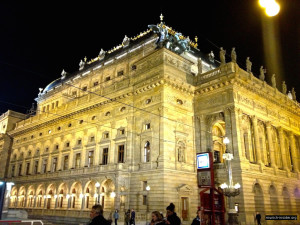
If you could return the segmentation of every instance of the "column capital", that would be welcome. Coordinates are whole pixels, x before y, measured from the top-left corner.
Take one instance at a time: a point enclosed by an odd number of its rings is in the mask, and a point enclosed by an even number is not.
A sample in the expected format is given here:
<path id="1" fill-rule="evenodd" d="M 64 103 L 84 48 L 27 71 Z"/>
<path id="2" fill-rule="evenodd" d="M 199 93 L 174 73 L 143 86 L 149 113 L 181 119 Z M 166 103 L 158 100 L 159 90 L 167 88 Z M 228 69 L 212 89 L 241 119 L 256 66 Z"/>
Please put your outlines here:
<path id="1" fill-rule="evenodd" d="M 267 128 L 271 128 L 272 123 L 270 122 L 272 121 L 267 121 L 266 123 L 265 121 L 266 127 Z"/>

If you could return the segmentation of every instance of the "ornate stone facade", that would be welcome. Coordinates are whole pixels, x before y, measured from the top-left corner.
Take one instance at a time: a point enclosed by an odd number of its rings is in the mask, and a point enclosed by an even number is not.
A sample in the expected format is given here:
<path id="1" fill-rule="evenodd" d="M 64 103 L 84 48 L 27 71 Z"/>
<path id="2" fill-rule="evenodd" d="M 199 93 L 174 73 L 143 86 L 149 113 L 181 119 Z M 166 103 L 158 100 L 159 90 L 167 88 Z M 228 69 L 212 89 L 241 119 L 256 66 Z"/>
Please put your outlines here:
<path id="1" fill-rule="evenodd" d="M 239 219 L 242 224 L 254 224 L 254 213 L 259 210 L 262 215 L 277 214 L 296 214 L 300 206 L 299 166 L 300 146 L 300 110 L 299 103 L 240 68 L 235 62 L 223 63 L 216 68 L 214 64 L 204 65 L 212 62 L 196 54 L 195 60 L 183 55 L 178 55 L 165 48 L 156 49 L 156 35 L 147 31 L 141 42 L 135 43 L 136 39 L 131 39 L 130 43 L 93 61 L 75 74 L 67 74 L 47 86 L 37 97 L 38 107 L 36 115 L 16 123 L 15 128 L 7 133 L 12 139 L 10 150 L 10 161 L 6 179 L 16 184 L 12 190 L 10 200 L 10 208 L 25 208 L 31 216 L 81 218 L 88 217 L 91 206 L 99 201 L 104 207 L 106 217 L 117 208 L 122 212 L 130 207 L 136 210 L 138 220 L 149 220 L 150 212 L 156 210 L 163 211 L 171 201 L 176 205 L 176 211 L 186 224 L 190 223 L 200 202 L 195 157 L 198 152 L 213 151 L 215 163 L 215 178 L 218 186 L 226 180 L 226 171 L 222 157 L 225 150 L 223 139 L 226 135 L 230 140 L 228 147 L 234 154 L 233 167 L 234 181 L 241 183 L 241 194 L 234 199 L 239 208 Z M 195 72 L 194 66 L 201 68 Z M 146 191 L 148 184 L 151 189 Z"/>

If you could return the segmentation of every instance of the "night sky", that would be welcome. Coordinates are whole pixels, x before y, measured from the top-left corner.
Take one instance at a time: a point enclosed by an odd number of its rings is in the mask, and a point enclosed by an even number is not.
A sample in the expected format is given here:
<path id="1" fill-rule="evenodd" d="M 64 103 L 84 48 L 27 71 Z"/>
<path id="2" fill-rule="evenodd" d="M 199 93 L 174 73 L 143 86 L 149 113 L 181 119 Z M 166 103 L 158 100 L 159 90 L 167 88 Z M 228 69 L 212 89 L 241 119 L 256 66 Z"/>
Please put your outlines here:
<path id="1" fill-rule="evenodd" d="M 73 2 L 69 4 L 50 1 L 41 1 L 33 3 L 26 1 L 17 3 L 1 1 L 0 6 L 0 70 L 1 78 L 0 101 L 0 114 L 5 113 L 9 109 L 24 113 L 30 108 L 39 92 L 38 88 L 44 88 L 52 81 L 60 77 L 63 69 L 68 72 L 73 72 L 79 70 L 79 63 L 85 56 L 89 59 L 97 57 L 102 47 L 106 51 L 122 43 L 124 36 L 132 37 L 148 29 L 147 25 L 160 23 L 160 13 L 164 14 L 164 22 L 175 30 L 192 39 L 198 35 L 198 47 L 203 53 L 208 53 L 213 50 L 218 61 L 219 48 L 222 47 L 227 50 L 227 61 L 229 61 L 231 48 L 236 47 L 238 65 L 245 70 L 245 59 L 249 56 L 253 64 L 252 71 L 258 78 L 260 65 L 266 66 L 262 34 L 262 11 L 256 0 L 208 0 L 195 3 L 188 1 L 174 1 L 170 3 L 155 1 L 142 1 L 133 4 L 129 1 L 118 2 L 114 1 L 97 1 L 98 4 L 87 3 L 87 1 Z M 277 0 L 281 6 L 281 11 L 272 21 L 278 25 L 278 32 L 276 36 L 282 55 L 282 71 L 278 76 L 277 87 L 281 91 L 281 80 L 286 80 L 288 90 L 295 86 L 298 102 L 300 97 L 300 0 Z M 279 72 L 267 67 L 266 81 L 270 83 L 271 74 Z"/>

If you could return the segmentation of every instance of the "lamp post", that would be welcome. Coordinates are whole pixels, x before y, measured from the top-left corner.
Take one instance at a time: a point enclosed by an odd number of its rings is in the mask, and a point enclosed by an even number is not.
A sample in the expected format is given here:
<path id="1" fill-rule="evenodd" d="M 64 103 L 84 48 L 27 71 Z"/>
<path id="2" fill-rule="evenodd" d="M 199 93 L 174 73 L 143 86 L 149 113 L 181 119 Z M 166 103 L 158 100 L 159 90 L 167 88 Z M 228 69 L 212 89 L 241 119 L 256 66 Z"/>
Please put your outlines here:
<path id="1" fill-rule="evenodd" d="M 228 151 L 227 145 L 229 142 L 229 140 L 226 136 L 223 141 L 226 147 L 226 151 L 223 155 L 223 159 L 227 161 L 228 171 L 228 184 L 226 183 L 221 184 L 221 187 L 223 190 L 224 195 L 228 197 L 229 206 L 228 215 L 228 224 L 231 225 L 237 225 L 239 224 L 237 216 L 237 212 L 235 209 L 232 198 L 240 194 L 240 185 L 239 183 L 233 184 L 232 170 L 231 161 L 233 158 L 233 154 Z"/>
<path id="2" fill-rule="evenodd" d="M 98 181 L 95 185 L 95 186 L 97 189 L 97 203 L 100 204 L 100 184 Z"/>
<path id="3" fill-rule="evenodd" d="M 151 189 L 149 185 L 147 185 L 145 189 L 146 189 L 147 193 L 146 202 L 147 212 L 146 216 L 147 218 L 147 222 L 148 220 L 149 206 L 149 192 Z"/>

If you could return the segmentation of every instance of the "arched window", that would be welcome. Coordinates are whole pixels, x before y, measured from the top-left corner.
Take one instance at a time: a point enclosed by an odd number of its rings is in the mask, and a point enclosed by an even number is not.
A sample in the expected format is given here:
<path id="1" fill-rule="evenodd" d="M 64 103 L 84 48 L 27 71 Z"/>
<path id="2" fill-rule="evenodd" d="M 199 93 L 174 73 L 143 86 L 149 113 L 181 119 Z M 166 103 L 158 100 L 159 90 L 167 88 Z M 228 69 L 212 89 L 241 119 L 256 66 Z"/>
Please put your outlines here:
<path id="1" fill-rule="evenodd" d="M 145 144 L 144 149 L 144 162 L 150 162 L 150 144 L 148 140 Z"/>
<path id="2" fill-rule="evenodd" d="M 225 135 L 225 123 L 223 122 L 217 122 L 219 123 L 215 123 L 212 128 L 212 133 L 213 149 L 214 163 L 219 163 L 223 162 L 223 157 L 222 159 L 223 154 L 225 151 L 225 147 L 223 143 L 223 139 Z"/>
<path id="3" fill-rule="evenodd" d="M 282 194 L 283 195 L 284 207 L 286 212 L 291 212 L 291 204 L 290 197 L 287 187 L 283 187 Z"/>
<path id="4" fill-rule="evenodd" d="M 271 210 L 274 215 L 279 214 L 278 202 L 278 198 L 276 190 L 274 186 L 272 184 L 269 189 L 270 201 L 271 206 Z"/>
<path id="5" fill-rule="evenodd" d="M 254 195 L 255 207 L 255 211 L 258 212 L 264 212 L 264 200 L 263 191 L 261 187 L 257 182 L 254 186 Z"/>

